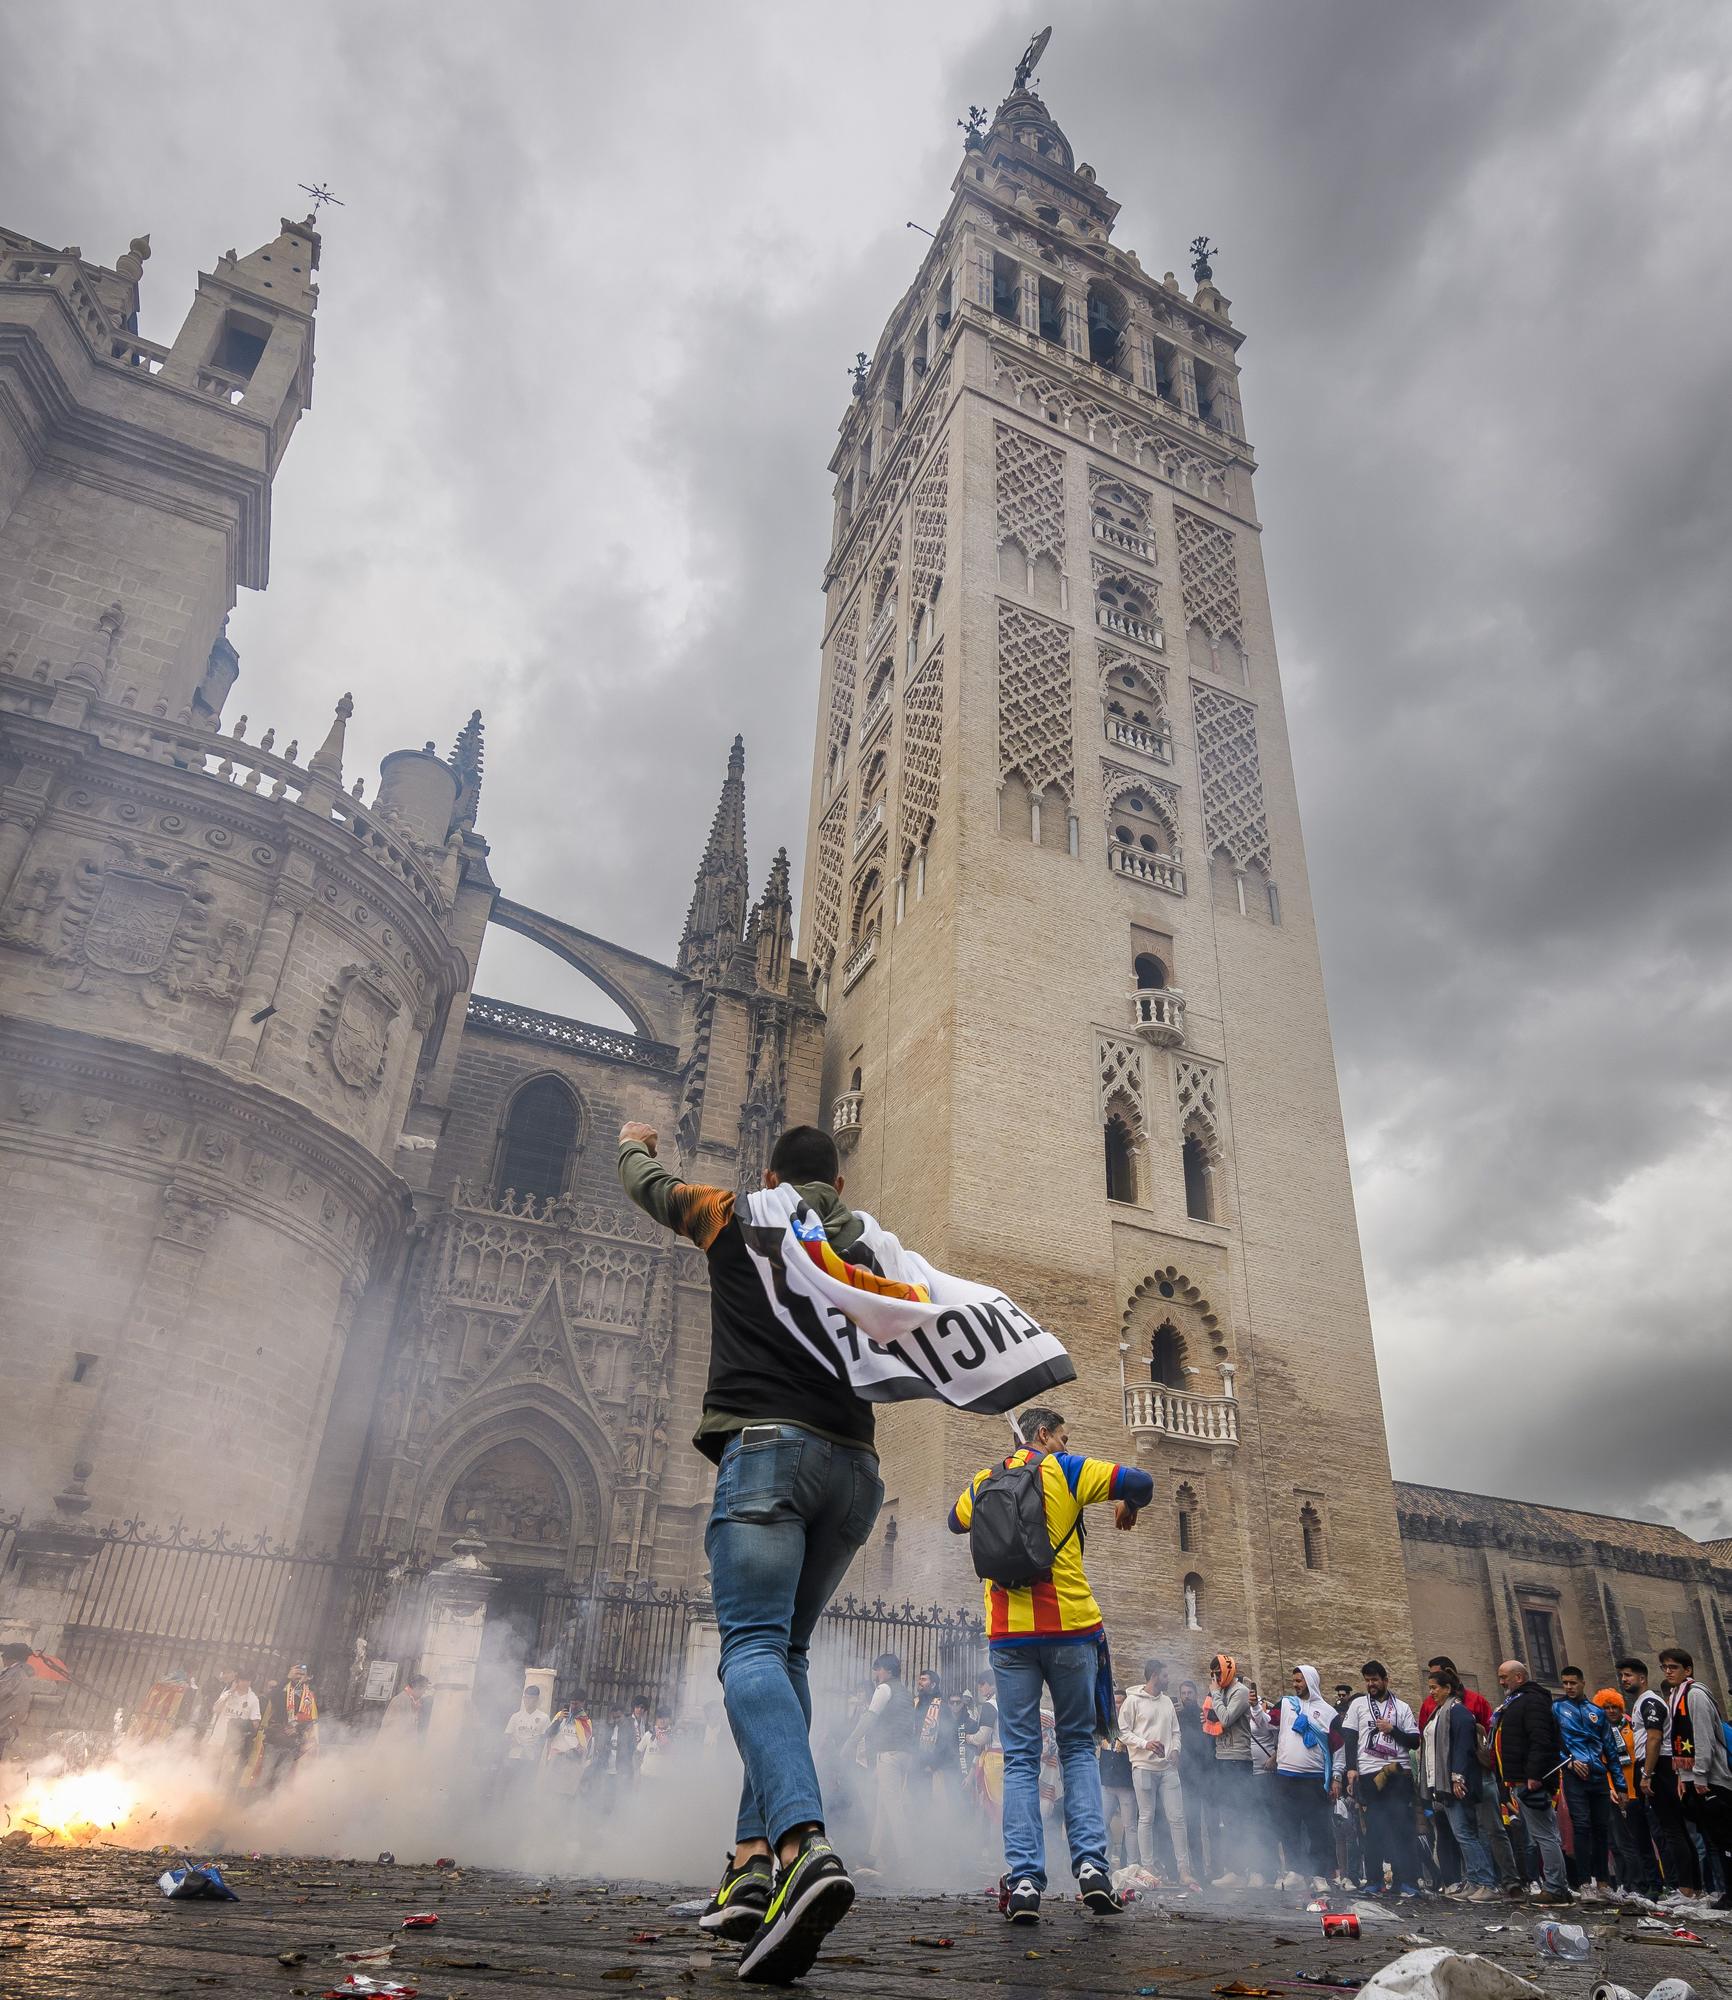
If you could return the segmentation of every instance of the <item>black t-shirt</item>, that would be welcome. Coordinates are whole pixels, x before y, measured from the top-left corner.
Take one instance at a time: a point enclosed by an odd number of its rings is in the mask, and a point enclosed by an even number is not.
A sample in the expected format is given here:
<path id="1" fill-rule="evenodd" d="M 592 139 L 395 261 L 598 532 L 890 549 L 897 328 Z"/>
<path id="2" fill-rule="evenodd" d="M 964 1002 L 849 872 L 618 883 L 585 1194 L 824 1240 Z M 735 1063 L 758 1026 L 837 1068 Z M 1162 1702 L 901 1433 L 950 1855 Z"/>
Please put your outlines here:
<path id="1" fill-rule="evenodd" d="M 753 1422 L 789 1422 L 870 1450 L 874 1440 L 874 1413 L 850 1386 L 809 1354 L 792 1333 L 777 1321 L 743 1235 L 746 1219 L 731 1192 L 683 1182 L 675 1193 L 673 1226 L 706 1251 L 711 1289 L 711 1350 L 703 1406 L 706 1422 L 693 1440 L 699 1451 L 718 1463 L 733 1433 L 707 1421 L 716 1415 Z M 834 1246 L 852 1262 L 876 1271 L 876 1261 L 858 1238 L 858 1225 L 838 1231 Z M 794 1317 L 813 1310 L 805 1300 L 785 1300 Z"/>
<path id="2" fill-rule="evenodd" d="M 1101 1747 L 1098 1756 L 1100 1778 L 1103 1786 L 1131 1790 L 1133 1783 L 1129 1754 L 1122 1746 L 1116 1748 L 1109 1744 Z"/>

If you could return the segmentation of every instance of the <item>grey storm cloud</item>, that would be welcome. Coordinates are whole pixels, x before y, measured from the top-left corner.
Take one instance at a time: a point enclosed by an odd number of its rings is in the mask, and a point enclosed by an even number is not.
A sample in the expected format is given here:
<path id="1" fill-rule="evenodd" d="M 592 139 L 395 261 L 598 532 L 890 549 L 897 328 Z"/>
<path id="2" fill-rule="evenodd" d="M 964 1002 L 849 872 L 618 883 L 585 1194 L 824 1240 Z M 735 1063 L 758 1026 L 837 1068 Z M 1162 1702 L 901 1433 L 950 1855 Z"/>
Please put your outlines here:
<path id="1" fill-rule="evenodd" d="M 1159 272 L 1203 229 L 1246 341 L 1244 386 L 1396 1470 L 1410 1477 L 1732 1531 L 1732 915 L 1732 563 L 1732 209 L 1732 17 L 1699 5 L 1278 3 L 1066 6 L 1042 67 L 1042 94 L 1123 209 L 1116 235 Z M 351 769 L 487 714 L 486 831 L 504 891 L 652 952 L 671 952 L 732 734 L 745 733 L 754 874 L 784 841 L 799 864 L 810 769 L 832 446 L 853 351 L 871 347 L 946 200 L 965 105 L 998 98 L 1034 19 L 986 5 L 841 7 L 303 6 L 292 25 L 265 7 L 127 6 L 13 7 L 0 51 L 0 180 L 9 224 L 107 260 L 149 228 L 143 331 L 171 338 L 199 267 L 304 209 L 296 182 L 324 176 L 348 205 L 327 215 L 315 404 L 277 480 L 271 590 L 235 613 L 244 674 L 233 705 L 306 738 L 352 686 Z M 482 984 L 509 997 L 608 1018 L 600 998 L 511 939 L 490 947 Z"/>

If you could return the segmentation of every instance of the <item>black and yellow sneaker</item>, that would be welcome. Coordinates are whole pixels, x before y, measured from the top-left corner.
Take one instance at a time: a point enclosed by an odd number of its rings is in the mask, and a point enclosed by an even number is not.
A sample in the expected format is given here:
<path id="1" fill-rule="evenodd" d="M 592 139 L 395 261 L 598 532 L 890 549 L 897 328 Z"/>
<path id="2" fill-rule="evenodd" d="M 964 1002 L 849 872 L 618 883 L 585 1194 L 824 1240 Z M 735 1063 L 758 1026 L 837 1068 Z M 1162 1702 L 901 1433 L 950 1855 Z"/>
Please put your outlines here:
<path id="1" fill-rule="evenodd" d="M 824 1939 L 851 1907 L 857 1891 L 842 1861 L 821 1832 L 806 1835 L 794 1860 L 778 1869 L 774 1889 L 758 1931 L 737 1968 L 739 1979 L 784 1985 L 800 1977 L 814 1964 Z"/>
<path id="2" fill-rule="evenodd" d="M 742 1866 L 735 1868 L 730 1853 L 720 1883 L 706 1910 L 698 1917 L 699 1928 L 710 1934 L 742 1943 L 756 1936 L 771 1896 L 773 1884 L 772 1864 L 768 1856 L 753 1856 Z"/>

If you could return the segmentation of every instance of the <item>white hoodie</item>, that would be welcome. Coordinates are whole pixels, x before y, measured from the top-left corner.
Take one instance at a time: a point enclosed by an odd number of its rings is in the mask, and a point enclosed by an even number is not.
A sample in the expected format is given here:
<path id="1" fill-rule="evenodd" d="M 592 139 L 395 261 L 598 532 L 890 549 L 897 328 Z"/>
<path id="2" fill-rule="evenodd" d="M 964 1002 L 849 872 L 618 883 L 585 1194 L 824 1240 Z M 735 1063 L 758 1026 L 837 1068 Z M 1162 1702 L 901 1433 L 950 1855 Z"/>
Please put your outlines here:
<path id="1" fill-rule="evenodd" d="M 1301 1663 L 1296 1668 L 1305 1681 L 1307 1693 L 1304 1699 L 1290 1693 L 1281 1701 L 1276 1769 L 1281 1775 L 1322 1777 L 1327 1769 L 1328 1755 L 1326 1748 L 1313 1748 L 1305 1743 L 1296 1726 L 1297 1719 L 1302 1712 L 1315 1734 L 1325 1742 L 1335 1719 L 1334 1708 L 1321 1695 L 1318 1671 L 1314 1666 Z"/>

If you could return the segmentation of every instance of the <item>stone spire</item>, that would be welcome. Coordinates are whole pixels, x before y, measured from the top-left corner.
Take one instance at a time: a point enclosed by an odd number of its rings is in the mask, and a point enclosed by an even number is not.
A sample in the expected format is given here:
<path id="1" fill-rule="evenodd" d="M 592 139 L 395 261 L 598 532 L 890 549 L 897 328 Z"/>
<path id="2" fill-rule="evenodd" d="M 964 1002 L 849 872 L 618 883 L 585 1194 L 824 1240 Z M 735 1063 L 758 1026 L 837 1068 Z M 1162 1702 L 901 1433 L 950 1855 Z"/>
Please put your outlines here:
<path id="1" fill-rule="evenodd" d="M 785 847 L 777 849 L 763 897 L 752 913 L 751 935 L 756 962 L 758 986 L 764 991 L 786 993 L 793 951 L 793 931 L 789 860 Z"/>
<path id="2" fill-rule="evenodd" d="M 477 816 L 482 783 L 484 754 L 482 711 L 477 708 L 457 737 L 448 761 L 457 778 L 458 790 L 452 816 L 452 827 L 467 825 L 472 828 Z"/>
<path id="3" fill-rule="evenodd" d="M 730 752 L 728 770 L 696 880 L 676 963 L 681 972 L 699 976 L 719 966 L 742 936 L 749 895 L 745 834 L 744 757 L 743 739 L 736 735 Z"/>

